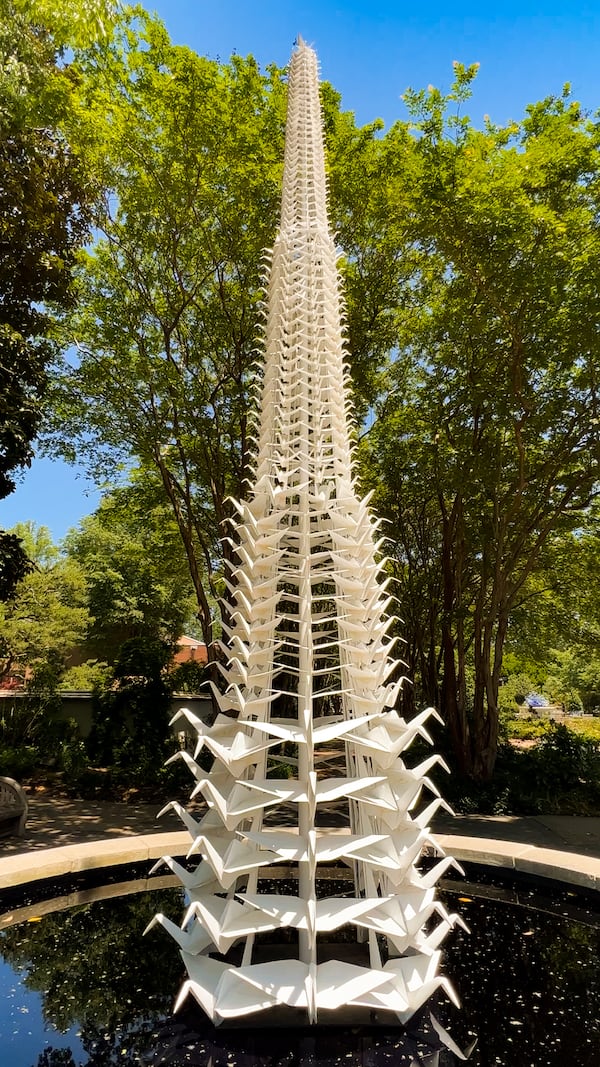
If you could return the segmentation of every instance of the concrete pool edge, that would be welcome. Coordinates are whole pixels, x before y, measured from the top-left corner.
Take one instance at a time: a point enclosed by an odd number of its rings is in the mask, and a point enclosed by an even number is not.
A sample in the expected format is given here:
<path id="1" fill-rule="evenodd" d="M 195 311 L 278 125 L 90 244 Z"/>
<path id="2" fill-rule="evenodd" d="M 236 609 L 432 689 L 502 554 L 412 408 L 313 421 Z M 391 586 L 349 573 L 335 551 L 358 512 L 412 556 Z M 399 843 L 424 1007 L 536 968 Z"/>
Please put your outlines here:
<path id="1" fill-rule="evenodd" d="M 12 854 L 0 860 L 0 891 L 28 883 L 101 868 L 156 860 L 164 855 L 182 856 L 186 853 L 190 844 L 189 834 L 185 831 L 137 835 L 84 842 L 27 853 Z M 554 850 L 516 841 L 469 837 L 449 834 L 434 834 L 440 851 L 453 856 L 459 861 L 504 869 L 600 892 L 600 859 L 575 852 Z"/>
<path id="2" fill-rule="evenodd" d="M 546 848 L 515 841 L 436 834 L 435 838 L 441 849 L 461 861 L 508 870 L 582 888 L 600 891 L 600 858 L 579 853 Z"/>

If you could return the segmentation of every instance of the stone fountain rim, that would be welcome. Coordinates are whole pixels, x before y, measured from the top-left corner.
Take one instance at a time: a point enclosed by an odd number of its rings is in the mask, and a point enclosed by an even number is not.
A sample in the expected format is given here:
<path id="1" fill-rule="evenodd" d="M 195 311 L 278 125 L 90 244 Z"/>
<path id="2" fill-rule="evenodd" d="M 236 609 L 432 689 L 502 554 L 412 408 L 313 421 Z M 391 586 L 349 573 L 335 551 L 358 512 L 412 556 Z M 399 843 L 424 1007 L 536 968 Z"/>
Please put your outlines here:
<path id="1" fill-rule="evenodd" d="M 154 861 L 164 855 L 181 856 L 187 852 L 190 842 L 189 833 L 182 831 L 117 837 L 9 855 L 0 861 L 0 890 L 14 888 L 20 885 L 113 866 Z M 435 834 L 440 854 L 445 851 L 459 861 L 506 870 L 588 890 L 600 891 L 600 858 L 585 855 L 580 853 L 555 850 L 515 841 L 472 837 L 449 834 Z"/>

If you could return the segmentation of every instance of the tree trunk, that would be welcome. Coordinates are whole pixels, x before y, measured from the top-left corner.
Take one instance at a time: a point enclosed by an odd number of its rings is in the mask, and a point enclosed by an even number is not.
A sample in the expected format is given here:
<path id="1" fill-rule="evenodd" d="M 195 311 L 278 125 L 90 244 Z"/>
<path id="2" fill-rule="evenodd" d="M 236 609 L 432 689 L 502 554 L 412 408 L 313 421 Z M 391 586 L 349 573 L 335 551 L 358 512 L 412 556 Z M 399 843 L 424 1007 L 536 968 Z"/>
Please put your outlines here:
<path id="1" fill-rule="evenodd" d="M 463 688 L 461 683 L 464 676 L 464 647 L 456 648 L 453 630 L 453 624 L 456 602 L 456 570 L 453 550 L 457 508 L 456 503 L 451 516 L 444 515 L 442 551 L 443 604 L 442 626 L 441 630 L 442 664 L 441 711 L 449 730 L 454 753 L 460 773 L 467 774 L 470 770 L 470 737 L 465 701 L 460 699 L 460 692 Z M 459 670 L 457 674 L 457 651 Z"/>
<path id="2" fill-rule="evenodd" d="M 489 614 L 484 618 L 483 602 L 485 597 L 485 587 L 483 581 L 474 615 L 474 660 L 475 674 L 473 712 L 473 727 L 472 778 L 484 782 L 489 781 L 493 775 L 497 756 L 499 726 L 498 711 L 498 690 L 503 641 L 503 637 L 494 618 Z"/>
<path id="3" fill-rule="evenodd" d="M 185 501 L 185 511 L 182 507 L 170 472 L 160 453 L 156 453 L 156 459 L 166 493 L 172 507 L 187 558 L 198 605 L 198 617 L 202 631 L 203 639 L 206 645 L 209 662 L 215 658 L 215 652 L 213 644 L 213 626 L 210 607 L 206 595 L 191 532 L 192 527 L 189 518 L 190 510 L 189 501 Z"/>

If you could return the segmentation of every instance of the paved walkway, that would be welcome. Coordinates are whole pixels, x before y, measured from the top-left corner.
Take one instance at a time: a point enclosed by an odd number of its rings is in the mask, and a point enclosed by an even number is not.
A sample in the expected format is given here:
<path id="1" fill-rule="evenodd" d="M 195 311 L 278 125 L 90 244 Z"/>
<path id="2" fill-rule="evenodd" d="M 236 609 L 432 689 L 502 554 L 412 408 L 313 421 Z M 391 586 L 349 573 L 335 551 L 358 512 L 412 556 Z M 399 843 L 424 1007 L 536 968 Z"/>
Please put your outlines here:
<path id="1" fill-rule="evenodd" d="M 158 819 L 159 806 L 146 803 L 122 803 L 75 799 L 36 792 L 27 796 L 30 804 L 25 838 L 12 837 L 0 840 L 0 856 L 92 841 L 182 830 L 182 825 L 177 815 L 170 811 Z M 434 832 L 445 835 L 512 841 L 548 849 L 578 853 L 600 859 L 600 817 L 550 816 L 532 816 L 444 815 L 434 821 Z"/>
<path id="2" fill-rule="evenodd" d="M 155 804 L 107 802 L 77 799 L 35 792 L 28 794 L 29 808 L 25 838 L 12 837 L 0 840 L 0 857 L 50 848 L 66 846 L 84 842 L 159 833 L 163 831 L 178 831 L 183 828 L 180 819 L 171 810 L 158 820 L 157 815 L 161 808 Z"/>
<path id="3" fill-rule="evenodd" d="M 166 853 L 176 855 L 187 849 L 189 839 L 178 817 L 171 810 L 157 820 L 158 806 L 145 803 L 122 803 L 81 800 L 35 792 L 28 797 L 30 806 L 25 837 L 0 839 L 0 886 L 57 874 L 63 870 L 75 870 L 161 856 Z M 459 859 L 526 871 L 600 889 L 600 817 L 540 816 L 470 816 L 444 816 L 434 821 L 433 831 L 441 847 Z"/>
<path id="4" fill-rule="evenodd" d="M 439 833 L 504 841 L 512 841 L 547 849 L 576 853 L 586 856 L 600 859 L 600 817 L 558 816 L 518 816 L 458 815 L 442 817 L 434 821 L 434 831 Z"/>

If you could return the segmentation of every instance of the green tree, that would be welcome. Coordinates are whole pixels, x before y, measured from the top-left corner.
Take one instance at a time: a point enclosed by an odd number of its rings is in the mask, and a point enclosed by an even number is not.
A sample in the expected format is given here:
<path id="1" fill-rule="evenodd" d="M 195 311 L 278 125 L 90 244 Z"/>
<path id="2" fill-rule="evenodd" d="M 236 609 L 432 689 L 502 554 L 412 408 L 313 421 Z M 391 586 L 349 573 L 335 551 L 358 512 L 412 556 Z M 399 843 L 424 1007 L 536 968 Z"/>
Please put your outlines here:
<path id="1" fill-rule="evenodd" d="M 69 666 L 61 676 L 58 685 L 60 691 L 85 691 L 90 692 L 101 689 L 107 685 L 112 672 L 108 663 L 94 659 L 89 659 L 80 664 Z"/>
<path id="2" fill-rule="evenodd" d="M 65 323 L 66 335 L 78 343 L 77 364 L 65 368 L 55 386 L 55 423 L 64 452 L 84 458 L 99 477 L 113 479 L 124 464 L 155 471 L 179 529 L 197 599 L 203 638 L 210 647 L 214 635 L 212 598 L 221 593 L 222 557 L 230 554 L 226 523 L 231 513 L 228 497 L 243 495 L 250 470 L 249 391 L 253 381 L 264 278 L 264 250 L 273 243 L 279 210 L 285 104 L 283 72 L 271 66 L 263 74 L 251 56 L 222 64 L 171 44 L 161 24 L 142 14 L 136 23 L 123 22 L 121 36 L 109 47 L 96 48 L 81 58 L 81 121 L 77 135 L 91 144 L 104 163 L 103 180 L 113 192 L 100 223 L 103 235 L 81 262 L 78 309 Z M 339 98 L 329 88 L 324 92 L 328 134 L 334 144 L 345 145 L 358 188 L 359 163 L 376 143 L 377 123 L 358 135 L 351 115 L 339 115 Z M 367 312 L 351 320 L 362 369 L 372 393 L 375 377 L 369 370 L 368 349 L 377 333 Z M 349 207 L 340 199 L 340 219 L 350 233 Z M 388 342 L 377 340 L 382 353 Z"/>
<path id="3" fill-rule="evenodd" d="M 72 89 L 67 70 L 61 64 L 61 50 L 71 39 L 64 19 L 44 20 L 54 5 L 12 0 L 0 1 L 0 500 L 15 490 L 14 473 L 30 463 L 33 452 L 32 443 L 38 430 L 47 382 L 48 367 L 57 352 L 51 334 L 53 312 L 73 305 L 72 272 L 75 252 L 88 235 L 95 188 L 80 157 L 67 142 L 60 128 L 63 111 L 68 110 Z M 25 552 L 15 536 L 0 530 L 0 597 L 7 600 L 28 569 Z M 72 17 L 78 10 L 82 21 L 87 21 L 86 6 L 99 9 L 107 4 L 73 2 L 68 5 Z"/>
<path id="4" fill-rule="evenodd" d="M 588 706 L 600 705 L 600 606 L 598 602 L 597 591 L 600 574 L 600 505 L 596 499 L 577 529 L 565 541 L 558 556 L 553 576 L 560 621 L 552 647 L 571 654 L 572 667 L 568 669 L 568 681 L 585 695 L 584 704 Z"/>
<path id="5" fill-rule="evenodd" d="M 55 47 L 61 51 L 66 48 L 83 47 L 107 36 L 113 27 L 120 5 L 120 0 L 61 0 L 60 5 L 53 0 L 12 0 L 11 8 L 31 26 L 41 28 L 52 36 Z"/>
<path id="6" fill-rule="evenodd" d="M 535 569 L 524 586 L 520 604 L 511 612 L 503 659 L 504 682 L 500 691 L 501 698 L 513 688 L 519 673 L 528 676 L 528 685 L 520 691 L 538 690 L 554 704 L 564 704 L 566 709 L 574 710 L 582 706 L 585 712 L 600 706 L 600 623 L 596 591 L 599 578 L 600 557 L 598 532 L 598 505 L 597 500 L 581 517 L 576 530 L 568 530 L 550 537 L 544 546 Z M 504 699 L 502 705 L 505 712 L 509 703 Z"/>
<path id="7" fill-rule="evenodd" d="M 60 551 L 52 542 L 49 531 L 32 523 L 16 525 L 12 532 L 21 540 L 28 557 L 34 564 L 33 570 L 19 583 L 13 599 L 8 603 L 0 604 L 0 629 L 1 669 L 3 673 L 17 669 L 25 678 L 25 668 L 52 665 L 60 675 L 73 648 L 84 638 L 89 622 L 86 581 L 79 564 L 61 556 Z"/>
<path id="8" fill-rule="evenodd" d="M 383 136 L 381 119 L 357 128 L 353 113 L 341 110 L 341 98 L 327 82 L 321 85 L 329 190 L 329 217 L 341 250 L 339 265 L 343 280 L 346 307 L 345 334 L 352 375 L 354 411 L 357 429 L 369 424 L 372 406 L 385 388 L 385 371 L 399 343 L 397 305 L 400 295 L 405 305 L 418 280 L 422 258 L 415 244 L 412 226 L 414 193 L 413 184 L 416 163 L 414 139 L 406 123 L 398 123 Z"/>
<path id="9" fill-rule="evenodd" d="M 175 517 L 198 602 L 204 640 L 212 640 L 211 604 L 207 596 L 215 581 L 229 493 L 238 492 L 248 471 L 247 392 L 255 350 L 263 249 L 272 241 L 279 194 L 283 93 L 280 73 L 273 68 L 263 76 L 253 60 L 236 57 L 227 66 L 172 45 L 160 23 L 142 14 L 136 31 L 126 22 L 116 43 L 96 48 L 81 59 L 81 138 L 88 138 L 105 165 L 103 177 L 112 192 L 99 223 L 103 234 L 81 263 L 78 310 L 68 321 L 66 334 L 77 342 L 78 359 L 58 384 L 61 429 L 80 456 L 86 457 L 104 480 L 132 461 L 158 473 L 164 497 Z"/>
<path id="10" fill-rule="evenodd" d="M 78 565 L 61 557 L 46 528 L 27 523 L 16 526 L 13 531 L 32 563 L 32 569 L 19 583 L 10 601 L 0 604 L 0 672 L 16 675 L 24 686 L 25 695 L 6 707 L 0 722 L 0 739 L 10 772 L 27 760 L 33 766 L 41 759 L 62 758 L 61 742 L 69 735 L 69 726 L 58 722 L 62 705 L 57 690 L 73 647 L 85 636 L 88 624 L 87 591 L 84 577 Z"/>
<path id="11" fill-rule="evenodd" d="M 477 130 L 449 110 L 467 97 L 474 70 L 457 66 L 456 86 L 447 99 L 435 90 L 407 95 L 417 130 L 413 236 L 422 253 L 422 270 L 405 307 L 398 306 L 400 353 L 389 373 L 389 386 L 367 446 L 372 480 L 382 483 L 380 502 L 394 519 L 401 509 L 414 508 L 414 522 L 396 548 L 400 574 L 407 575 L 418 543 L 419 513 L 426 509 L 433 555 L 441 580 L 441 607 L 435 641 L 441 656 L 441 704 L 461 769 L 483 780 L 493 773 L 498 741 L 498 690 L 508 626 L 550 537 L 575 529 L 597 490 L 599 457 L 597 380 L 600 370 L 599 340 L 595 324 L 598 312 L 598 128 L 566 94 L 529 107 L 522 123 Z"/>
<path id="12" fill-rule="evenodd" d="M 195 631 L 197 605 L 184 551 L 176 524 L 152 472 L 138 472 L 128 484 L 105 494 L 97 510 L 67 534 L 64 545 L 67 558 L 77 563 L 85 575 L 88 590 L 90 622 L 84 649 L 92 656 L 113 663 L 124 641 L 134 637 L 164 640 L 173 645 L 183 632 Z"/>
<path id="13" fill-rule="evenodd" d="M 539 594 L 514 615 L 509 636 L 511 650 L 518 644 L 518 654 L 532 654 L 537 659 L 544 693 L 554 701 L 575 707 L 579 700 L 586 711 L 600 706 L 600 616 L 596 591 L 600 577 L 600 549 L 598 500 L 582 516 L 577 529 L 552 540 L 530 585 Z"/>

